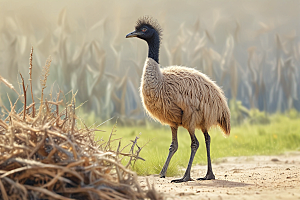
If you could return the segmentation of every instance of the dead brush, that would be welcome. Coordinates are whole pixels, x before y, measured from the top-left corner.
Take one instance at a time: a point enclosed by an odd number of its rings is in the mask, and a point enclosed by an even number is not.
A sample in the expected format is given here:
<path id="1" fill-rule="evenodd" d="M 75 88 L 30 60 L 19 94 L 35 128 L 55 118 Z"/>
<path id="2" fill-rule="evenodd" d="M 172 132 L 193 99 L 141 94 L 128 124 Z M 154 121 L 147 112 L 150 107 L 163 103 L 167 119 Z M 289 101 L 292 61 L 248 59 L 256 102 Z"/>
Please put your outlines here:
<path id="1" fill-rule="evenodd" d="M 58 93 L 54 101 L 45 99 L 43 94 L 50 66 L 51 60 L 47 60 L 41 79 L 42 91 L 38 110 L 35 113 L 36 105 L 32 97 L 33 103 L 27 106 L 26 87 L 22 76 L 23 95 L 20 95 L 16 102 L 20 99 L 24 99 L 23 103 L 24 107 L 20 112 L 15 111 L 16 103 L 13 104 L 10 99 L 10 112 L 7 108 L 3 107 L 6 118 L 0 120 L 0 189 L 1 195 L 0 199 L 8 200 L 27 199 L 145 199 L 143 198 L 160 199 L 163 197 L 155 191 L 153 187 L 148 184 L 148 189 L 140 187 L 136 173 L 125 167 L 120 163 L 120 159 L 125 156 L 130 158 L 130 162 L 139 159 L 138 155 L 141 149 L 140 147 L 135 153 L 133 149 L 135 148 L 138 137 L 133 141 L 133 145 L 129 153 L 125 153 L 120 150 L 120 141 L 118 147 L 115 151 L 111 147 L 111 136 L 108 142 L 100 144 L 95 141 L 94 134 L 97 129 L 89 128 L 82 123 L 84 128 L 79 128 L 77 123 L 78 119 L 75 113 L 75 95 L 72 95 L 72 101 L 66 104 L 64 109 L 59 112 L 59 106 L 64 104 L 63 100 L 60 100 L 60 93 Z M 14 90 L 13 86 L 6 80 L 0 76 L 0 81 L 10 88 Z M 32 95 L 32 81 L 31 79 L 32 65 L 30 61 L 30 87 Z M 32 50 L 30 58 L 32 59 Z M 52 94 L 50 96 L 52 100 Z"/>

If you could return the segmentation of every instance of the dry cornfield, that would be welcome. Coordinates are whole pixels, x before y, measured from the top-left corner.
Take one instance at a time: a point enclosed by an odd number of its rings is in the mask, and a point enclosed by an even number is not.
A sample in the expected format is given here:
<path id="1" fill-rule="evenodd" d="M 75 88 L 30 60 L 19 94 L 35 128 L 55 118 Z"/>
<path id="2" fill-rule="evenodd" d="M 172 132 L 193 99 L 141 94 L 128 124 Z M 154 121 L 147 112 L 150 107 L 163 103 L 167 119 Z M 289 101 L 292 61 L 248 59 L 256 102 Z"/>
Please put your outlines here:
<path id="1" fill-rule="evenodd" d="M 227 97 L 231 100 L 241 101 L 246 108 L 256 108 L 267 112 L 284 111 L 294 108 L 300 110 L 299 94 L 300 90 L 299 68 L 300 60 L 300 42 L 299 9 L 297 1 L 285 1 L 277 0 L 257 2 L 253 1 L 202 1 L 192 0 L 187 3 L 178 0 L 162 2 L 158 1 L 140 2 L 132 0 L 126 2 L 112 1 L 89 2 L 79 1 L 75 4 L 71 1 L 58 2 L 54 3 L 30 1 L 22 2 L 0 2 L 0 42 L 1 46 L 0 61 L 1 76 L 11 81 L 16 79 L 18 71 L 27 76 L 27 68 L 23 66 L 27 59 L 27 50 L 33 45 L 35 49 L 34 66 L 42 66 L 43 61 L 49 54 L 53 57 L 51 73 L 49 79 L 58 83 L 63 91 L 78 90 L 77 101 L 82 102 L 87 101 L 83 106 L 86 111 L 95 111 L 98 116 L 105 120 L 113 116 L 119 116 L 121 122 L 129 124 L 134 123 L 143 123 L 145 118 L 138 91 L 142 69 L 146 55 L 147 47 L 142 41 L 132 40 L 125 40 L 125 34 L 132 30 L 137 18 L 146 14 L 158 19 L 164 30 L 160 59 L 162 66 L 175 65 L 183 65 L 199 69 L 221 85 Z M 1 92 L 1 101 L 5 106 L 9 105 L 5 92 Z M 33 88 L 35 98 L 41 88 Z M 6 89 L 1 86 L 1 91 Z"/>

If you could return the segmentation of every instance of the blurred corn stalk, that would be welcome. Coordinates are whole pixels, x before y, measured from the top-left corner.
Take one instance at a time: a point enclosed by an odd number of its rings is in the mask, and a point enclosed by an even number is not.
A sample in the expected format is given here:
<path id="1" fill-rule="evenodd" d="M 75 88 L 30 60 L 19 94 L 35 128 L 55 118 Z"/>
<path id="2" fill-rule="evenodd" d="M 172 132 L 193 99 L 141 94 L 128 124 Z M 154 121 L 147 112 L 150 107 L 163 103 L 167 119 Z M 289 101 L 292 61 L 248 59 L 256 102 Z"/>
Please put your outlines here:
<path id="1" fill-rule="evenodd" d="M 122 10 L 115 3 L 111 3 L 117 8 L 112 15 L 104 14 L 97 20 L 89 20 L 81 16 L 75 19 L 69 16 L 69 10 L 65 8 L 61 10 L 55 22 L 40 18 L 39 23 L 21 18 L 14 15 L 7 15 L 0 20 L 0 53 L 0 74 L 11 81 L 16 80 L 15 74 L 20 71 L 26 80 L 27 68 L 24 64 L 29 61 L 26 53 L 32 44 L 35 49 L 35 55 L 33 62 L 36 71 L 32 76 L 35 81 L 42 70 L 40 67 L 49 54 L 53 57 L 51 73 L 49 77 L 52 83 L 55 79 L 61 87 L 62 91 L 78 90 L 77 101 L 86 103 L 82 106 L 89 112 L 93 112 L 102 119 L 106 119 L 117 116 L 119 123 L 130 124 L 142 124 L 146 121 L 139 95 L 139 86 L 142 69 L 147 52 L 146 44 L 142 41 L 136 40 L 125 40 L 124 35 L 133 29 L 137 16 L 122 17 Z M 292 109 L 300 110 L 299 94 L 300 90 L 299 68 L 300 64 L 300 45 L 299 28 L 293 26 L 288 33 L 281 31 L 289 25 L 276 24 L 266 18 L 249 15 L 236 14 L 245 18 L 234 18 L 229 16 L 221 10 L 216 10 L 210 19 L 198 17 L 191 20 L 180 20 L 176 17 L 168 18 L 168 15 L 157 17 L 164 29 L 164 35 L 161 48 L 160 62 L 162 66 L 175 65 L 183 65 L 195 68 L 206 74 L 214 80 L 222 87 L 229 100 L 236 101 L 235 105 L 242 106 L 246 109 L 256 109 L 267 112 L 285 111 Z M 0 103 L 8 105 L 7 98 L 2 95 Z M 42 88 L 33 88 L 36 92 Z M 155 5 L 149 4 L 150 8 Z"/>

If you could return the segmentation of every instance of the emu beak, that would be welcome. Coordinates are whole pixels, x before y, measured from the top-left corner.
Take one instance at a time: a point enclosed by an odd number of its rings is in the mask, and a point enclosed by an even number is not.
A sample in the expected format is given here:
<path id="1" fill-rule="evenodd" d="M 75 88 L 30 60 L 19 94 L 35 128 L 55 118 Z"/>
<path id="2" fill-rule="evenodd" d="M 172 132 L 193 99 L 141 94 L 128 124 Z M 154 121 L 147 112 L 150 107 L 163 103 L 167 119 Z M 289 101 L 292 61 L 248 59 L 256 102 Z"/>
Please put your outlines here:
<path id="1" fill-rule="evenodd" d="M 132 32 L 126 35 L 126 38 L 135 37 L 139 36 L 141 34 L 139 32 L 135 31 Z"/>

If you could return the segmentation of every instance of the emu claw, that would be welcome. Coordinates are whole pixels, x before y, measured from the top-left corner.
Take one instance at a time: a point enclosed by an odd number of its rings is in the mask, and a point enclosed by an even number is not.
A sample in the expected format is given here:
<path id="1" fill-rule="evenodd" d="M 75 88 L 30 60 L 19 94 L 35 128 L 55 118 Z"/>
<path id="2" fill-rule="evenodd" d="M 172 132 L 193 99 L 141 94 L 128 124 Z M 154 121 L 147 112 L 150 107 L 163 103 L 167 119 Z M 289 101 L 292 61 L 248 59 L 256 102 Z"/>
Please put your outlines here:
<path id="1" fill-rule="evenodd" d="M 197 180 L 214 180 L 215 178 L 214 174 L 207 174 L 206 176 L 202 178 L 198 178 Z"/>
<path id="2" fill-rule="evenodd" d="M 184 177 L 180 179 L 175 179 L 170 182 L 172 183 L 178 183 L 190 181 L 195 181 L 193 179 Z"/>

